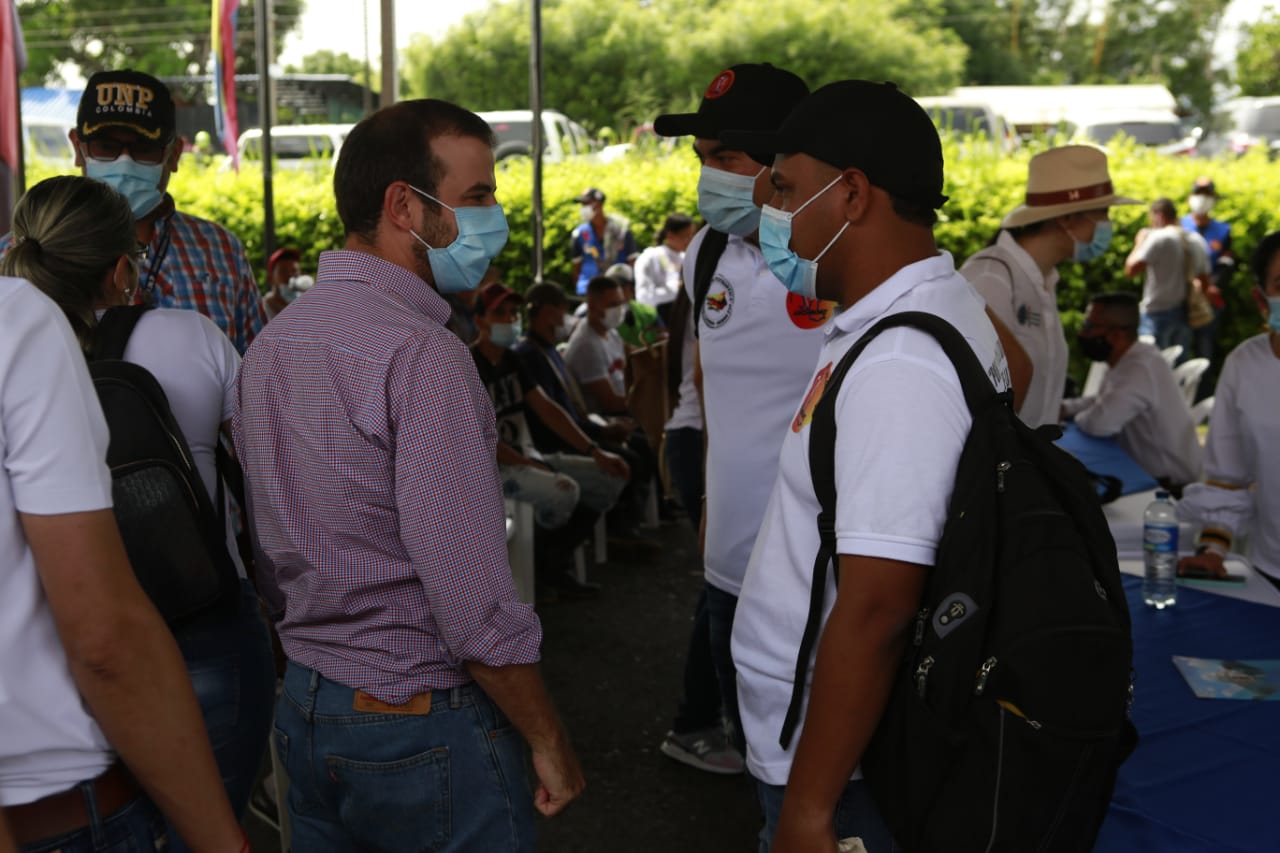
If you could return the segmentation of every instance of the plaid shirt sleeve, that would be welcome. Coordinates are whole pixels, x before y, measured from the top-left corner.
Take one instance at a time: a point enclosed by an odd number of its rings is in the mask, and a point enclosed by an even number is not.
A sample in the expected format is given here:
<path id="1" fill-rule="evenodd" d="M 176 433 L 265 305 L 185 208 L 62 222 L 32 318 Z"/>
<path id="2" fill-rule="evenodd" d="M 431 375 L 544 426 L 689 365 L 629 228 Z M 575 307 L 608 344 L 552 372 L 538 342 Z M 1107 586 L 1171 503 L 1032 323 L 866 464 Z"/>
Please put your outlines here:
<path id="1" fill-rule="evenodd" d="M 394 436 L 395 496 L 399 515 L 400 537 L 425 591 L 448 663 L 456 665 L 469 660 L 496 666 L 537 662 L 542 634 L 534 609 L 518 600 L 507 558 L 504 505 L 496 463 L 496 428 L 491 404 L 465 345 L 451 337 L 445 344 L 425 342 L 408 345 L 392 365 L 388 377 L 389 415 Z"/>
<path id="2" fill-rule="evenodd" d="M 265 324 L 267 319 L 260 289 L 243 245 L 239 239 L 232 236 L 234 259 L 233 265 L 236 283 L 234 324 L 235 332 L 234 339 L 238 350 L 243 354 Z"/>

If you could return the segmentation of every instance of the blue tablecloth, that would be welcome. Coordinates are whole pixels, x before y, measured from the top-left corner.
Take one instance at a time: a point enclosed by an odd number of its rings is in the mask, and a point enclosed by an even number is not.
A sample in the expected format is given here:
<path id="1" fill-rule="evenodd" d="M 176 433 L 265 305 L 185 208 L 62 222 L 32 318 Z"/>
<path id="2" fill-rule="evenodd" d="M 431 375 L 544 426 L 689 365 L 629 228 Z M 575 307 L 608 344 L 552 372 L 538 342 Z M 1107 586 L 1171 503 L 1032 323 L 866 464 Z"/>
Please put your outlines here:
<path id="1" fill-rule="evenodd" d="M 1173 655 L 1213 658 L 1280 659 L 1280 610 L 1180 587 L 1176 607 L 1160 612 L 1142 606 L 1139 578 L 1123 578 L 1133 620 L 1135 683 L 1134 721 L 1142 738 L 1136 750 L 1122 767 L 1109 813 L 1095 848 L 1096 853 L 1230 853 L 1248 851 L 1275 853 L 1280 845 L 1280 702 L 1197 699 L 1171 661 Z"/>
<path id="2" fill-rule="evenodd" d="M 1086 468 L 1095 473 L 1110 475 L 1119 478 L 1123 484 L 1121 495 L 1152 490 L 1157 487 L 1156 480 L 1143 469 L 1111 438 L 1100 438 L 1085 434 L 1072 422 L 1064 426 L 1063 436 L 1055 443 L 1076 457 Z"/>

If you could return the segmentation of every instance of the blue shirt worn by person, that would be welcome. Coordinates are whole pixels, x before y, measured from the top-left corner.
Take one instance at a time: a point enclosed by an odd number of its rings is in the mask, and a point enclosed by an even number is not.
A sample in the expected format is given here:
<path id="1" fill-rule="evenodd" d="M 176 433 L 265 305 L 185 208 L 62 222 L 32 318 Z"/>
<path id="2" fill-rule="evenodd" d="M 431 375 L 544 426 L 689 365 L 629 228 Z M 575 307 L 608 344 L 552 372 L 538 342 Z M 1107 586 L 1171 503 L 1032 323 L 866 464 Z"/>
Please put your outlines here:
<path id="1" fill-rule="evenodd" d="M 1181 225 L 1185 230 L 1199 233 L 1207 243 L 1210 268 L 1215 268 L 1220 257 L 1225 252 L 1229 252 L 1231 248 L 1230 224 L 1211 218 L 1204 227 L 1199 226 L 1191 214 L 1186 214 L 1181 221 Z"/>

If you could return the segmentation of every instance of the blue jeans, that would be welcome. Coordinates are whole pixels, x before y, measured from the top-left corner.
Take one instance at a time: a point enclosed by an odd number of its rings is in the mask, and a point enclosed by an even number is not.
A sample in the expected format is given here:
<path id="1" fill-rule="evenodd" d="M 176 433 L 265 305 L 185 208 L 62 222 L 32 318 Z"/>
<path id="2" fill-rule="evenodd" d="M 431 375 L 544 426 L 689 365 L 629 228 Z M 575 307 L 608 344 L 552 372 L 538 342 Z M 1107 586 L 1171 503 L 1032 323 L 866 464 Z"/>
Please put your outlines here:
<path id="1" fill-rule="evenodd" d="M 848 782 L 837 805 L 835 816 L 835 826 L 836 838 L 860 837 L 868 853 L 894 853 L 898 850 L 863 781 L 859 779 Z M 777 824 L 786 788 L 767 784 L 757 780 L 757 794 L 766 821 L 760 833 L 759 853 L 768 853 Z"/>
<path id="2" fill-rule="evenodd" d="M 676 734 L 686 734 L 720 726 L 722 701 L 711 655 L 709 621 L 706 602 L 707 594 L 704 586 L 697 603 L 683 673 L 683 691 L 676 715 L 671 728 Z"/>
<path id="3" fill-rule="evenodd" d="M 89 813 L 93 818 L 89 826 L 64 835 L 42 840 L 22 847 L 22 853 L 131 853 L 152 853 L 169 850 L 165 820 L 153 804 L 143 795 L 108 816 L 99 815 L 91 781 L 80 783 L 80 788 Z"/>
<path id="4" fill-rule="evenodd" d="M 1186 304 L 1183 303 L 1173 308 L 1152 312 L 1143 312 L 1140 318 L 1139 335 L 1152 335 L 1155 339 L 1157 348 L 1162 350 L 1174 345 L 1182 345 L 1183 353 L 1179 358 L 1179 363 L 1189 357 L 1192 344 L 1192 331 L 1188 325 Z"/>
<path id="5" fill-rule="evenodd" d="M 731 741 L 741 754 L 746 755 L 745 741 L 742 729 L 736 685 L 736 672 L 731 653 L 731 636 L 738 597 L 733 595 L 710 584 L 706 584 L 705 589 L 712 663 L 720 691 L 723 714 L 729 725 Z"/>
<path id="6" fill-rule="evenodd" d="M 259 770 L 268 740 L 275 697 L 275 667 L 269 632 L 259 608 L 256 592 L 248 581 L 241 580 L 239 611 L 232 621 L 216 625 L 194 627 L 177 632 L 176 638 L 188 670 L 220 772 L 233 808 L 238 816 L 243 815 Z M 174 833 L 175 849 L 186 849 Z"/>
<path id="7" fill-rule="evenodd" d="M 361 712 L 353 709 L 355 691 L 290 661 L 276 712 L 275 746 L 289 779 L 288 809 L 294 849 L 300 851 L 456 851 L 532 851 L 534 847 L 534 814 L 523 740 L 497 706 L 474 684 L 434 691 L 429 714 L 414 715 Z"/>

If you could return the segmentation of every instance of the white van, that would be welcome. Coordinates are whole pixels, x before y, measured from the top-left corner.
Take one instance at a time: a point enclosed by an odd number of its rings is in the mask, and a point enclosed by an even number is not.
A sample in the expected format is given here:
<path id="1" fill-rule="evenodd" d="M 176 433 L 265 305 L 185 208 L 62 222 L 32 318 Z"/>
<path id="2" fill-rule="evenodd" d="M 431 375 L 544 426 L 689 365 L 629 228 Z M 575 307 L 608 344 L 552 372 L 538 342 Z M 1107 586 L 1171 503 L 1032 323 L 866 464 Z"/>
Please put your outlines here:
<path id="1" fill-rule="evenodd" d="M 989 103 L 976 98 L 949 96 L 927 96 L 914 99 L 924 108 L 941 132 L 959 135 L 986 136 L 1000 153 L 1010 153 L 1018 148 L 1019 142 L 1011 127 Z"/>
<path id="2" fill-rule="evenodd" d="M 74 125 L 52 119 L 24 116 L 22 122 L 24 156 L 53 164 L 67 165 L 74 164 L 76 152 L 69 138 L 69 132 Z"/>
<path id="3" fill-rule="evenodd" d="M 346 136 L 354 125 L 350 124 L 313 124 L 309 125 L 284 125 L 271 128 L 273 162 L 275 168 L 288 170 L 312 167 L 319 165 L 331 166 L 336 164 L 339 151 Z M 237 141 L 241 163 L 262 162 L 262 129 L 254 128 L 243 132 Z"/>
<path id="4" fill-rule="evenodd" d="M 570 119 L 562 113 L 552 110 L 543 110 L 541 114 L 544 140 L 544 161 L 549 162 L 561 162 L 569 157 L 586 155 L 591 152 L 593 147 L 591 139 L 585 128 Z M 477 113 L 494 131 L 497 142 L 494 151 L 495 160 L 500 161 L 511 156 L 530 156 L 532 151 L 532 110 L 502 110 Z"/>

